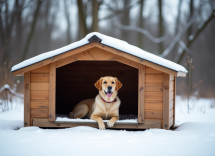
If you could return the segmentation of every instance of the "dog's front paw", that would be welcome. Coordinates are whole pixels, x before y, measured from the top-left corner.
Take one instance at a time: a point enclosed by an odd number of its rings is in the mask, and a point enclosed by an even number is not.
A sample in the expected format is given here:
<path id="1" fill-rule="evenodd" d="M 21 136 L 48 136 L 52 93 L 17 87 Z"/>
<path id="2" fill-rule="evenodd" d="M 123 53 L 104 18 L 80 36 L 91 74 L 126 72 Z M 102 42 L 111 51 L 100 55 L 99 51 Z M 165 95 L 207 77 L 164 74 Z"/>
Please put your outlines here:
<path id="1" fill-rule="evenodd" d="M 99 124 L 99 129 L 101 130 L 105 130 L 105 124 L 103 122 Z"/>
<path id="2" fill-rule="evenodd" d="M 110 119 L 107 123 L 108 128 L 109 127 L 113 127 L 115 122 L 111 121 Z"/>

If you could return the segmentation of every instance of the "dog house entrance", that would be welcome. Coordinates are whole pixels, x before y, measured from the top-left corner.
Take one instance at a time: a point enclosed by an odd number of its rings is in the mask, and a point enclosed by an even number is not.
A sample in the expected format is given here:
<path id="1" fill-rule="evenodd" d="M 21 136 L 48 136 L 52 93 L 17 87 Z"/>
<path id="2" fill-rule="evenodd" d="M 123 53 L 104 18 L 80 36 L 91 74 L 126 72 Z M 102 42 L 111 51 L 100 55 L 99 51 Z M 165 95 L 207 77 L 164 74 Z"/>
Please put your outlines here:
<path id="1" fill-rule="evenodd" d="M 87 99 L 94 98 L 98 95 L 98 91 L 94 84 L 100 77 L 109 76 L 117 77 L 123 85 L 121 89 L 120 89 L 118 93 L 118 97 L 120 98 L 121 102 L 120 109 L 119 107 L 120 120 L 125 119 L 134 119 L 138 117 L 138 69 L 132 67 L 115 61 L 78 61 L 61 67 L 56 69 L 56 114 L 57 118 L 56 123 L 61 117 L 68 118 L 69 114 L 78 103 L 83 100 Z M 66 121 L 65 119 L 61 121 Z"/>

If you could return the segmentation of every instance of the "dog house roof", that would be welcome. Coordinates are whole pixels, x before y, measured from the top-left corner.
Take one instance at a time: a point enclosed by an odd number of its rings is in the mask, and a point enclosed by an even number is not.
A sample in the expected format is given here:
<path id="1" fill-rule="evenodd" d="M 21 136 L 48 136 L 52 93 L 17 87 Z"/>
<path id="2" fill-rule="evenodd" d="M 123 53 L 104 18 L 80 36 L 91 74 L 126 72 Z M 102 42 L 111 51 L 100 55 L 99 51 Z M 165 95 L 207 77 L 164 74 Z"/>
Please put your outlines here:
<path id="1" fill-rule="evenodd" d="M 79 41 L 73 43 L 64 47 L 51 51 L 44 53 L 26 60 L 18 64 L 13 66 L 11 70 L 12 72 L 28 66 L 39 62 L 53 57 L 60 54 L 67 52 L 72 50 L 90 43 L 94 41 L 89 40 L 89 39 L 93 39 L 94 36 L 96 40 L 97 38 L 101 44 L 105 45 L 124 52 L 137 57 L 139 58 L 153 63 L 168 68 L 177 72 L 180 72 L 187 73 L 187 70 L 182 66 L 173 62 L 145 51 L 135 46 L 131 45 L 124 41 L 108 36 L 102 34 L 97 32 L 94 32 L 87 35 L 86 36 L 86 37 Z"/>

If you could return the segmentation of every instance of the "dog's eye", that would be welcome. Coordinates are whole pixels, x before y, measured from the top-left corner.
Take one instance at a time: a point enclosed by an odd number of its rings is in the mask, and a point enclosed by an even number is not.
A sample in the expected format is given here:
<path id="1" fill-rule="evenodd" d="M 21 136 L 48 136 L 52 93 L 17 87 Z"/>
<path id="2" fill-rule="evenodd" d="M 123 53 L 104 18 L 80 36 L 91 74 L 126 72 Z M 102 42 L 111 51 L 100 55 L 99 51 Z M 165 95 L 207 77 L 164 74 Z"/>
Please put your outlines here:
<path id="1" fill-rule="evenodd" d="M 114 84 L 114 82 L 111 83 Z"/>
<path id="2" fill-rule="evenodd" d="M 105 84 L 107 84 L 106 80 L 104 83 Z"/>

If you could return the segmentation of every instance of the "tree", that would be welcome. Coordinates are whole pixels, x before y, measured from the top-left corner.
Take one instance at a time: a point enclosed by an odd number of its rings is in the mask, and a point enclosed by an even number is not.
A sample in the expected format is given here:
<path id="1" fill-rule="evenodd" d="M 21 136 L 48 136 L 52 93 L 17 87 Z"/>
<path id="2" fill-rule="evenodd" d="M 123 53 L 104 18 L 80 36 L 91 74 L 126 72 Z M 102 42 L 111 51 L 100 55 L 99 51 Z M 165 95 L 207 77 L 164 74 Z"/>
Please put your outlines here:
<path id="1" fill-rule="evenodd" d="M 142 28 L 143 28 L 143 24 L 144 26 L 143 22 L 143 18 L 142 14 L 143 14 L 144 0 L 140 0 L 140 5 L 139 20 L 139 27 Z M 138 46 L 139 48 L 143 48 L 144 47 L 143 43 L 144 45 L 143 38 L 143 34 L 142 33 L 138 33 Z"/>
<path id="2" fill-rule="evenodd" d="M 42 3 L 42 2 L 41 0 L 37 0 L 37 3 L 35 12 L 33 17 L 33 21 L 31 27 L 31 29 L 29 33 L 24 47 L 24 51 L 22 56 L 22 60 L 26 60 L 25 59 L 27 56 L 28 50 L 33 36 L 35 28 L 37 22 L 38 14 L 39 16 L 40 7 Z"/>

